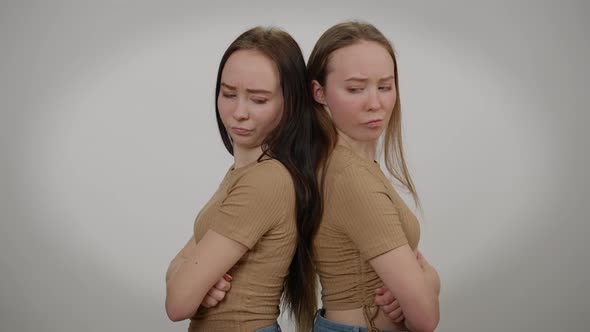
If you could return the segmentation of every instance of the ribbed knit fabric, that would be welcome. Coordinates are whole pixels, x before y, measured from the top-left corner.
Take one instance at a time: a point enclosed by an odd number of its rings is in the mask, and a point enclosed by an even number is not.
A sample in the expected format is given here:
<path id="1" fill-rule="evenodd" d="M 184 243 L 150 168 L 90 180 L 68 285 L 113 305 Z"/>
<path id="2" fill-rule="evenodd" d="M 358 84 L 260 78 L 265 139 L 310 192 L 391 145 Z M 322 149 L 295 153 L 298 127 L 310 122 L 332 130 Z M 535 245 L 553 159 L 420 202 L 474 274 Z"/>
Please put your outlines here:
<path id="1" fill-rule="evenodd" d="M 376 310 L 374 303 L 375 289 L 383 287 L 383 283 L 367 261 L 407 243 L 414 250 L 419 243 L 420 231 L 418 220 L 394 189 L 391 183 L 383 173 L 378 164 L 364 159 L 348 148 L 338 145 L 330 157 L 325 181 L 325 202 L 323 218 L 314 241 L 314 262 L 321 281 L 323 308 L 330 310 L 345 310 L 363 307 L 372 317 Z"/>
<path id="2" fill-rule="evenodd" d="M 295 194 L 292 179 L 287 169 L 277 160 L 266 160 L 235 169 L 230 169 L 227 173 L 215 194 L 199 213 L 195 222 L 194 235 L 197 243 L 209 229 L 249 247 L 247 253 L 227 272 L 233 277 L 231 290 L 227 292 L 224 300 L 215 307 L 209 309 L 202 307 L 198 310 L 189 327 L 189 331 L 251 331 L 274 324 L 279 314 L 279 305 L 284 283 L 296 245 Z"/>

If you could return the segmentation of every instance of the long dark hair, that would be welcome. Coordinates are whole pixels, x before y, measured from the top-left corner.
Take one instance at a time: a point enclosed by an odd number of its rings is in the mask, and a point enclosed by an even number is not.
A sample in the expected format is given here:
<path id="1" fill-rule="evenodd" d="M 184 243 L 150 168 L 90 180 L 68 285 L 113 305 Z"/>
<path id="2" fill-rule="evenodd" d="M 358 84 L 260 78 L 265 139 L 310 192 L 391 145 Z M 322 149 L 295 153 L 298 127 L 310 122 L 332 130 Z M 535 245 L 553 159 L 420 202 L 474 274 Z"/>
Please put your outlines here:
<path id="1" fill-rule="evenodd" d="M 386 167 L 389 173 L 408 190 L 412 196 L 417 207 L 420 207 L 420 201 L 405 161 L 404 152 L 402 141 L 401 110 L 397 61 L 394 49 L 390 42 L 376 27 L 366 22 L 354 21 L 348 21 L 336 25 L 326 30 L 315 44 L 307 64 L 309 87 L 314 79 L 324 87 L 331 54 L 338 49 L 366 41 L 375 42 L 382 46 L 391 56 L 394 64 L 394 78 L 396 93 L 396 101 L 389 122 L 386 127 L 383 147 Z M 313 100 L 313 105 L 317 112 L 325 113 L 322 105 Z M 335 134 L 335 130 L 328 132 Z"/>
<path id="2" fill-rule="evenodd" d="M 221 60 L 219 67 L 216 86 L 216 98 L 219 97 L 222 71 L 227 60 L 234 52 L 245 49 L 256 50 L 267 56 L 274 62 L 278 69 L 284 102 L 284 108 L 281 120 L 277 126 L 264 140 L 262 144 L 263 152 L 259 159 L 268 156 L 281 162 L 290 172 L 294 184 L 296 197 L 297 249 L 291 262 L 283 296 L 285 306 L 294 314 L 299 330 L 310 331 L 317 305 L 316 294 L 316 277 L 312 261 L 311 242 L 320 222 L 323 209 L 321 187 L 318 175 L 322 169 L 334 143 L 322 126 L 327 122 L 318 118 L 323 115 L 314 111 L 307 85 L 306 65 L 300 47 L 288 33 L 276 28 L 255 27 L 243 33 L 228 47 Z M 221 120 L 219 110 L 216 102 L 216 115 L 219 131 L 226 149 L 233 155 L 232 141 Z"/>

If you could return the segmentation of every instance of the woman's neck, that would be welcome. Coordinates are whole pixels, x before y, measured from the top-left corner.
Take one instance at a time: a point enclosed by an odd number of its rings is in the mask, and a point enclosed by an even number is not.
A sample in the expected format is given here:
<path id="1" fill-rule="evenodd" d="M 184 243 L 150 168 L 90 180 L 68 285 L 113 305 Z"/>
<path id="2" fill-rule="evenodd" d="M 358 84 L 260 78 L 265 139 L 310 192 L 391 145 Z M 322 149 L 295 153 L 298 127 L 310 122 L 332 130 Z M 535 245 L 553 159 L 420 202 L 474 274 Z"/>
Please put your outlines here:
<path id="1" fill-rule="evenodd" d="M 262 150 L 261 146 L 253 148 L 246 148 L 234 145 L 234 169 L 236 169 L 250 164 L 256 161 L 262 154 Z"/>
<path id="2" fill-rule="evenodd" d="M 353 151 L 361 157 L 370 161 L 374 161 L 376 156 L 377 140 L 373 141 L 357 141 L 351 138 L 340 132 L 338 134 L 338 140 L 337 144 L 347 147 Z"/>

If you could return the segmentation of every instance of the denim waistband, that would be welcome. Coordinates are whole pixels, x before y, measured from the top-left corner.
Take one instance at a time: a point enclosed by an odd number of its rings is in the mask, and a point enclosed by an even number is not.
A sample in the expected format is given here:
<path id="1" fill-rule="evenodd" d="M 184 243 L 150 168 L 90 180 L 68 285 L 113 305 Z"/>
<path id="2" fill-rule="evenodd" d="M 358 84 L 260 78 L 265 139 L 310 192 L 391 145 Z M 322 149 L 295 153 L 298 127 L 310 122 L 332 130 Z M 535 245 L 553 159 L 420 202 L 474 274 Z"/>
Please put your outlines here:
<path id="1" fill-rule="evenodd" d="M 274 323 L 273 325 L 255 330 L 255 332 L 281 332 L 281 329 L 278 323 Z"/>
<path id="2" fill-rule="evenodd" d="M 321 309 L 316 312 L 316 317 L 314 323 L 313 332 L 374 332 L 364 327 L 356 326 L 352 326 L 335 322 L 329 320 L 324 317 L 325 309 Z M 380 332 L 397 332 L 395 331 L 384 330 Z"/>

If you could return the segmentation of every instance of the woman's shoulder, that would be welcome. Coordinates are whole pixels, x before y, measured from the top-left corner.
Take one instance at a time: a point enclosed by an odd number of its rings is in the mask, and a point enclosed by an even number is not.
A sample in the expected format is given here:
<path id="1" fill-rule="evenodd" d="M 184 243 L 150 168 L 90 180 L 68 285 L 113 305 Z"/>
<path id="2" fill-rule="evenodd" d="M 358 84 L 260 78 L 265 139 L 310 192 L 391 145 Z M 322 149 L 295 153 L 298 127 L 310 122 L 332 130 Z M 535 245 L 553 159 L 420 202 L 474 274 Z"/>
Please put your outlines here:
<path id="1" fill-rule="evenodd" d="M 291 179 L 290 173 L 286 167 L 279 160 L 275 159 L 264 159 L 255 164 L 249 171 L 252 176 L 256 176 L 263 177 L 267 179 L 280 180 Z"/>
<path id="2" fill-rule="evenodd" d="M 370 183 L 376 183 L 380 182 L 378 176 L 374 173 L 380 171 L 377 164 L 373 165 L 368 161 L 364 160 L 349 149 L 345 148 L 336 148 L 332 153 L 328 162 L 328 165 L 326 173 L 328 183 L 332 183 L 340 185 L 349 186 L 363 185 Z"/>
<path id="3" fill-rule="evenodd" d="M 254 187 L 271 191 L 276 193 L 285 192 L 287 194 L 294 190 L 293 182 L 290 174 L 287 168 L 279 161 L 275 159 L 264 159 L 252 165 L 246 169 L 236 178 L 235 183 L 239 183 L 253 186 Z"/>

